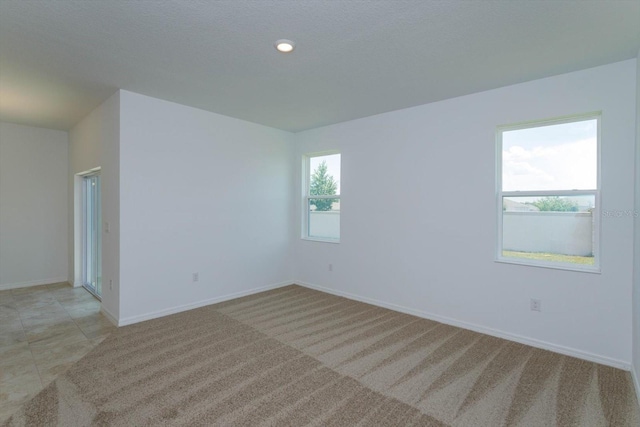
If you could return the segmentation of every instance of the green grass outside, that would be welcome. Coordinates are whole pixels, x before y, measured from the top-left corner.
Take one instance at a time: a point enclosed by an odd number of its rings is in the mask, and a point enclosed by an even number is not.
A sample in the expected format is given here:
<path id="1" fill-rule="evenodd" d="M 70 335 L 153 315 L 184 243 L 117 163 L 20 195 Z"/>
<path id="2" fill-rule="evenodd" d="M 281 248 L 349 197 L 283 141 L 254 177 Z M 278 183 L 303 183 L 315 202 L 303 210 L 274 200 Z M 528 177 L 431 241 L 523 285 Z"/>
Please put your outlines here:
<path id="1" fill-rule="evenodd" d="M 503 251 L 503 257 L 521 258 L 547 261 L 563 263 L 568 263 L 588 265 L 594 265 L 594 257 L 563 255 L 564 254 L 542 253 L 525 252 L 507 251 Z"/>

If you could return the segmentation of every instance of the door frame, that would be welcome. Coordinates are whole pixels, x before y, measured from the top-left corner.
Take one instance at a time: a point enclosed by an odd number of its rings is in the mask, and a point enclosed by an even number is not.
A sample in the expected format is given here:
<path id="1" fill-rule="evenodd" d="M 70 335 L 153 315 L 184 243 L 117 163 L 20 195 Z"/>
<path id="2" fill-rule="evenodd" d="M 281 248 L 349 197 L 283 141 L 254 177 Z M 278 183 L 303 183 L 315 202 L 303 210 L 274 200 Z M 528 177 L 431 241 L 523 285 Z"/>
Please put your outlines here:
<path id="1" fill-rule="evenodd" d="M 84 287 L 85 266 L 84 262 L 85 244 L 85 232 L 84 228 L 85 220 L 85 197 L 84 184 L 85 178 L 95 175 L 101 176 L 101 167 L 97 167 L 78 173 L 74 175 L 74 193 L 73 208 L 74 214 L 73 227 L 74 233 L 73 274 L 73 287 Z M 102 264 L 102 226 L 101 221 L 102 201 L 103 200 L 99 200 L 99 211 L 97 229 L 99 251 L 99 263 Z M 85 288 L 97 298 L 101 301 L 101 296 L 91 289 L 85 286 Z M 99 197 L 102 198 L 100 190 Z"/>

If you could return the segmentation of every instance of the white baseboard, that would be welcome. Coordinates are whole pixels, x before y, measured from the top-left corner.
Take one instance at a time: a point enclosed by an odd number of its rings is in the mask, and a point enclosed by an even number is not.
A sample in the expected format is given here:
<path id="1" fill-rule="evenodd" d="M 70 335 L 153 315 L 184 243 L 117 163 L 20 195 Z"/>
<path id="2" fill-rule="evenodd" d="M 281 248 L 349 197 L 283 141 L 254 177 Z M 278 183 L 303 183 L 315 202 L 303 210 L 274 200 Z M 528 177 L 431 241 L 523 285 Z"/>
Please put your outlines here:
<path id="1" fill-rule="evenodd" d="M 567 347 L 506 332 L 459 320 L 422 311 L 353 294 L 295 280 L 295 284 L 339 296 L 408 314 L 423 318 L 489 335 L 542 349 L 617 368 L 630 371 L 631 367 L 630 363 Z M 636 387 L 638 387 L 637 378 L 636 380 Z"/>
<path id="2" fill-rule="evenodd" d="M 639 405 L 640 403 L 640 377 L 639 377 L 634 365 L 632 365 L 631 372 L 632 377 L 635 388 L 636 393 L 636 397 L 638 401 Z"/>
<path id="3" fill-rule="evenodd" d="M 104 305 L 101 305 L 100 311 L 113 325 L 118 326 L 118 323 L 117 316 L 116 316 L 104 307 Z"/>
<path id="4" fill-rule="evenodd" d="M 31 281 L 20 282 L 4 284 L 0 284 L 0 290 L 4 290 L 13 289 L 23 288 L 35 286 L 45 285 L 63 282 L 68 282 L 67 276 L 62 278 L 54 278 Z"/>
<path id="5" fill-rule="evenodd" d="M 124 326 L 173 314 L 198 308 L 254 294 L 294 284 L 291 280 L 274 284 L 222 296 L 206 300 L 199 301 L 192 303 L 143 314 L 120 319 L 116 322 L 117 326 Z"/>

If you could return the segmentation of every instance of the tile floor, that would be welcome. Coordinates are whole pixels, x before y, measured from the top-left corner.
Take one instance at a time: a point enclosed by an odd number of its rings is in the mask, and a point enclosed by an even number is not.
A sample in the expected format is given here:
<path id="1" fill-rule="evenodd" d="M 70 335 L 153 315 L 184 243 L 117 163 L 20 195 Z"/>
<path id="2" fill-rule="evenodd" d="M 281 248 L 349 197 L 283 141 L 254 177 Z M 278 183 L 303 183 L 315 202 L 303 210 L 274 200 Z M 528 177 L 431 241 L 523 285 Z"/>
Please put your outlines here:
<path id="1" fill-rule="evenodd" d="M 115 328 L 100 311 L 100 302 L 83 288 L 73 288 L 67 282 L 33 287 L 0 291 L 0 422 L 7 419 L 20 405 L 36 394 L 58 376 L 97 345 Z"/>

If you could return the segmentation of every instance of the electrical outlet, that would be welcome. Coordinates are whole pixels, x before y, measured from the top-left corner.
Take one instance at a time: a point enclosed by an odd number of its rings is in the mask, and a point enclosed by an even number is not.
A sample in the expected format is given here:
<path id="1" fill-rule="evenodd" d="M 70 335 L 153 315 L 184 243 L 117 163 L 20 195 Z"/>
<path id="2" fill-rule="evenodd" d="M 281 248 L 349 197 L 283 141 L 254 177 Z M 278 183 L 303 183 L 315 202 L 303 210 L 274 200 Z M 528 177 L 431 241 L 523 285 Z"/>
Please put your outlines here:
<path id="1" fill-rule="evenodd" d="M 531 299 L 530 302 L 530 307 L 531 311 L 534 311 L 541 312 L 541 300 L 537 299 Z"/>
<path id="2" fill-rule="evenodd" d="M 328 269 L 331 273 L 333 270 L 333 265 L 331 264 L 328 265 Z"/>
<path id="3" fill-rule="evenodd" d="M 198 282 L 199 280 L 199 274 L 200 273 L 196 272 L 194 273 L 193 273 L 192 277 L 192 281 L 194 282 Z"/>

